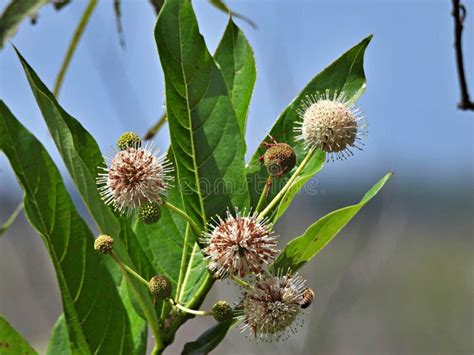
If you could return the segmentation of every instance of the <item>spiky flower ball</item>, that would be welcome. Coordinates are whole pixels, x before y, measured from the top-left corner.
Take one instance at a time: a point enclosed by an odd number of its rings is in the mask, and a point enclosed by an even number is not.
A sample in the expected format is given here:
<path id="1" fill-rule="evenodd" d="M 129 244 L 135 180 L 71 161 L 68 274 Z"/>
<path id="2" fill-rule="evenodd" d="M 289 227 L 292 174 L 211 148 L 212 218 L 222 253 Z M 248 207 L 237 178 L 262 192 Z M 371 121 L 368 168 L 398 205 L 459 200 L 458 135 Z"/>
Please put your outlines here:
<path id="1" fill-rule="evenodd" d="M 104 254 L 108 254 L 112 252 L 114 243 L 113 238 L 107 235 L 101 235 L 95 240 L 94 245 L 94 249 L 98 252 Z"/>
<path id="2" fill-rule="evenodd" d="M 170 280 L 165 276 L 161 275 L 157 275 L 153 277 L 152 277 L 149 282 L 149 290 L 153 295 L 154 296 L 159 299 L 166 299 L 170 297 L 171 295 L 172 290 L 172 286 Z"/>
<path id="3" fill-rule="evenodd" d="M 263 156 L 263 160 L 264 164 L 267 169 L 268 173 L 273 177 L 281 177 L 285 174 L 293 169 L 296 164 L 296 156 L 294 151 L 292 147 L 285 143 L 276 143 L 272 144 L 268 144 L 268 148 L 265 152 Z"/>
<path id="4" fill-rule="evenodd" d="M 265 265 L 273 260 L 277 252 L 275 248 L 276 244 L 276 237 L 272 231 L 269 224 L 266 219 L 258 219 L 256 214 L 245 216 L 238 212 L 235 217 L 227 210 L 227 217 L 223 220 L 220 216 L 214 221 L 214 226 L 210 226 L 209 231 L 204 234 L 203 241 L 207 246 L 202 250 L 209 262 L 208 267 L 214 273 L 216 277 L 221 278 L 231 275 L 243 277 L 250 273 L 258 274 L 262 272 Z"/>
<path id="5" fill-rule="evenodd" d="M 139 218 L 146 224 L 153 224 L 159 221 L 159 220 L 161 216 L 161 208 L 160 204 L 155 202 L 150 202 L 152 203 L 146 203 L 140 207 L 139 214 Z"/>
<path id="6" fill-rule="evenodd" d="M 215 303 L 212 308 L 212 314 L 216 321 L 220 322 L 224 322 L 233 318 L 233 311 L 231 307 L 228 302 L 224 301 L 220 301 L 216 303 Z"/>
<path id="7" fill-rule="evenodd" d="M 284 275 L 282 276 L 266 276 L 257 281 L 253 288 L 245 290 L 242 301 L 242 315 L 238 317 L 242 322 L 241 332 L 248 332 L 258 339 L 272 339 L 279 340 L 287 335 L 288 331 L 295 332 L 298 321 L 297 319 L 301 312 L 300 304 L 303 298 L 305 280 L 297 275 Z"/>
<path id="8" fill-rule="evenodd" d="M 165 156 L 157 156 L 158 150 L 149 145 L 144 147 L 130 147 L 118 152 L 111 160 L 109 169 L 103 168 L 106 173 L 100 173 L 97 179 L 100 194 L 106 204 L 112 204 L 116 210 L 129 214 L 140 207 L 144 204 L 150 202 L 159 202 L 165 197 L 169 184 L 172 179 L 169 175 L 172 169 Z"/>
<path id="9" fill-rule="evenodd" d="M 124 150 L 128 148 L 137 148 L 141 146 L 142 141 L 139 135 L 133 132 L 125 132 L 125 133 L 121 135 L 117 141 L 117 146 L 119 150 Z"/>
<path id="10" fill-rule="evenodd" d="M 306 149 L 315 148 L 320 149 L 330 154 L 332 159 L 344 159 L 348 156 L 353 154 L 350 148 L 355 148 L 361 150 L 361 140 L 366 134 L 367 125 L 361 121 L 364 119 L 359 110 L 350 102 L 345 97 L 343 93 L 330 95 L 328 91 L 324 94 L 309 95 L 303 103 L 302 108 L 297 111 L 301 119 L 295 129 L 298 134 L 297 139 L 303 141 Z"/>

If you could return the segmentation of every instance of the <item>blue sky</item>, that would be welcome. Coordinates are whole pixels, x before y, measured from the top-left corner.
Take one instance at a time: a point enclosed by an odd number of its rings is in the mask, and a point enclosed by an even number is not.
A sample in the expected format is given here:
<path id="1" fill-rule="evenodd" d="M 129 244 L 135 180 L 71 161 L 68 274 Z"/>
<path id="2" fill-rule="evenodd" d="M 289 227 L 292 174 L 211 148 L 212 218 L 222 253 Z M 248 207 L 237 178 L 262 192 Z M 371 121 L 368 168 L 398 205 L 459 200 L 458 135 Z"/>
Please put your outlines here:
<path id="1" fill-rule="evenodd" d="M 449 0 L 415 1 L 272 1 L 228 1 L 231 8 L 249 17 L 258 24 L 258 29 L 253 29 L 244 22 L 237 20 L 254 48 L 257 65 L 257 81 L 250 109 L 247 129 L 248 151 L 252 153 L 275 119 L 312 77 L 368 34 L 375 34 L 366 54 L 367 91 L 358 102 L 369 123 L 369 134 L 364 151 L 344 162 L 331 163 L 324 171 L 321 179 L 347 181 L 347 177 L 372 183 L 389 170 L 397 173 L 400 183 L 414 180 L 433 185 L 466 183 L 473 178 L 473 153 L 474 113 L 456 110 L 459 93 L 453 47 L 453 25 Z M 155 17 L 147 0 L 124 0 L 123 5 L 123 26 L 125 30 L 126 50 L 120 48 L 111 1 L 100 1 L 68 72 L 60 98 L 61 104 L 95 136 L 103 150 L 108 151 L 122 131 L 133 130 L 143 134 L 163 112 L 164 96 L 163 77 L 152 33 Z M 41 10 L 37 26 L 23 23 L 13 41 L 46 84 L 51 88 L 73 31 L 87 2 L 82 0 L 73 2 L 58 14 L 49 6 Z M 21 67 L 11 48 L 7 45 L 0 55 L 0 95 L 14 113 L 47 147 L 58 162 L 58 154 L 50 139 Z M 194 1 L 201 29 L 212 52 L 215 48 L 227 22 L 226 16 L 209 5 L 206 0 Z M 473 36 L 474 8 L 470 5 L 464 36 L 465 58 L 471 92 L 474 97 Z M 0 156 L 0 180 L 7 181 L 0 190 L 7 191 L 15 182 L 5 158 Z M 169 145 L 168 133 L 165 129 L 155 140 L 163 150 Z M 0 0 L 0 7 L 4 8 L 6 1 Z"/>

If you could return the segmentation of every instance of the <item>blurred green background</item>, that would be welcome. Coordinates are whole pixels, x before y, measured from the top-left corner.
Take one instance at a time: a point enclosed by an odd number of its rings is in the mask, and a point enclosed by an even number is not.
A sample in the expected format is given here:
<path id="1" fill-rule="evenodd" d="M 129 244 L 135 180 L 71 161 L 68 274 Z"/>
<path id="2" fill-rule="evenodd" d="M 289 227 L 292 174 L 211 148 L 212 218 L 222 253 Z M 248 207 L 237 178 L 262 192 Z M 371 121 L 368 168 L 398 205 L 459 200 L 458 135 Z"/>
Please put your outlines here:
<path id="1" fill-rule="evenodd" d="M 375 34 L 366 56 L 367 91 L 359 102 L 370 126 L 365 149 L 346 161 L 330 163 L 311 182 L 312 190 L 298 195 L 289 211 L 276 227 L 281 237 L 280 245 L 303 232 L 309 224 L 331 210 L 357 202 L 369 187 L 389 170 L 396 174 L 383 190 L 318 257 L 301 271 L 316 292 L 316 301 L 304 317 L 305 325 L 285 343 L 258 344 L 233 330 L 214 353 L 224 354 L 474 354 L 474 183 L 474 114 L 456 109 L 459 96 L 453 49 L 453 25 L 450 0 L 376 1 L 330 1 L 236 0 L 227 2 L 232 9 L 252 19 L 259 27 L 255 29 L 237 19 L 255 50 L 258 74 L 247 127 L 248 151 L 250 155 L 278 115 L 314 75 L 369 33 Z M 111 1 L 100 1 L 68 72 L 60 98 L 61 104 L 95 136 L 104 152 L 108 152 L 116 139 L 124 130 L 134 130 L 142 134 L 157 121 L 163 111 L 163 78 L 152 34 L 155 16 L 146 0 L 127 0 L 122 2 L 122 18 L 126 48 L 120 48 Z M 41 353 L 45 350 L 51 329 L 61 311 L 59 293 L 52 267 L 40 238 L 21 214 L 8 232 L 0 238 L 0 311 Z M 50 6 L 41 9 L 36 26 L 24 23 L 12 41 L 51 89 L 73 30 L 88 2 L 76 0 L 57 14 Z M 18 61 L 10 47 L 6 46 L 0 53 L 0 95 L 16 115 L 47 147 L 63 173 L 66 183 L 82 214 L 90 221 L 52 143 Z M 214 51 L 225 26 L 226 16 L 203 0 L 195 0 L 194 5 L 209 48 Z M 4 221 L 21 200 L 21 192 L 4 156 L 0 154 L 0 221 Z M 474 26 L 474 2 L 465 1 L 468 11 L 464 39 L 466 68 L 470 86 L 474 91 Z M 198 336 L 213 320 L 193 319 L 182 328 L 168 354 L 179 353 L 184 343 Z M 221 283 L 213 290 L 204 307 L 209 307 L 217 299 L 238 300 L 238 291 L 229 284 Z M 169 143 L 167 128 L 154 138 L 163 151 Z M 4 8 L 7 0 L 0 0 L 0 8 Z"/>

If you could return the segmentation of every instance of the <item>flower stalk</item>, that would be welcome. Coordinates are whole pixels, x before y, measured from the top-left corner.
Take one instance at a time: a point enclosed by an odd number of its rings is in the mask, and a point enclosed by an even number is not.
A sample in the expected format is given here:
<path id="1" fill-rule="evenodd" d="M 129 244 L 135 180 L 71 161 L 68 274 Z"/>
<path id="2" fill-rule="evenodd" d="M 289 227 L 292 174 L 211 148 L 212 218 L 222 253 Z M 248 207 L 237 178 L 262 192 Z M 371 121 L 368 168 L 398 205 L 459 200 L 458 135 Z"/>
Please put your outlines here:
<path id="1" fill-rule="evenodd" d="M 140 306 L 147 321 L 151 328 L 153 335 L 155 339 L 155 347 L 153 353 L 159 354 L 164 347 L 164 345 L 159 328 L 159 326 L 155 319 L 154 314 L 154 310 L 149 308 L 146 301 L 141 292 L 140 293 L 135 284 L 131 281 L 130 276 L 131 275 L 136 279 L 148 287 L 148 282 L 132 269 L 128 266 L 122 262 L 122 261 L 114 251 L 110 255 L 117 264 L 121 270 L 123 275 L 128 282 L 129 285 L 135 295 L 137 301 Z"/>
<path id="2" fill-rule="evenodd" d="M 275 206 L 283 197 L 289 189 L 313 156 L 317 148 L 313 147 L 308 151 L 306 156 L 290 178 L 284 186 L 274 198 L 262 212 L 258 215 L 258 219 L 264 218 Z"/>
<path id="3" fill-rule="evenodd" d="M 198 226 L 186 212 L 180 209 L 172 204 L 168 202 L 164 202 L 164 206 L 183 217 L 190 225 L 193 230 L 198 236 L 201 234 L 201 230 Z"/>

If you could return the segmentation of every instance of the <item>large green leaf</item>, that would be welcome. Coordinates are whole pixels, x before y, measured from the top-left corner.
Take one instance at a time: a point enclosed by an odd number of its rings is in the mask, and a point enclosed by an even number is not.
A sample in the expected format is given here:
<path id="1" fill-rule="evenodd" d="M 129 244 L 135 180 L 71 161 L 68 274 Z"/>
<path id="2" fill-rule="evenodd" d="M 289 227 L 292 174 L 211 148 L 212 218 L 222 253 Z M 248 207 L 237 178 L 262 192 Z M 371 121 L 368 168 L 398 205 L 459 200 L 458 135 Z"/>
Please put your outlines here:
<path id="1" fill-rule="evenodd" d="M 192 355 L 207 354 L 211 351 L 215 349 L 225 337 L 228 331 L 236 322 L 235 320 L 230 320 L 225 322 L 219 323 L 211 327 L 201 334 L 196 340 L 192 342 L 186 343 L 183 349 L 182 355 Z"/>
<path id="2" fill-rule="evenodd" d="M 96 178 L 99 167 L 104 165 L 103 157 L 95 140 L 76 119 L 69 115 L 59 104 L 54 96 L 47 88 L 21 54 L 17 51 L 18 56 L 22 64 L 34 95 L 53 139 L 65 164 L 83 199 L 92 216 L 96 222 L 100 231 L 115 238 L 115 250 L 122 260 L 135 269 L 148 280 L 156 273 L 145 254 L 139 241 L 126 221 L 122 218 L 116 217 L 101 199 L 96 186 Z M 128 309 L 130 319 L 135 319 L 134 333 L 137 349 L 144 349 L 146 342 L 142 342 L 143 336 L 146 332 L 146 323 L 137 319 L 133 309 Z M 152 308 L 151 299 L 147 291 L 142 285 L 137 283 L 137 288 L 148 302 L 148 306 Z M 120 272 L 114 263 L 109 261 L 108 264 L 111 270 L 117 275 L 116 279 L 121 283 Z"/>
<path id="3" fill-rule="evenodd" d="M 112 278 L 101 258 L 93 249 L 94 238 L 85 223 L 75 209 L 64 185 L 58 170 L 42 145 L 13 115 L 2 101 L 0 105 L 0 149 L 4 151 L 24 191 L 25 214 L 34 228 L 40 233 L 46 245 L 58 279 L 68 331 L 70 346 L 73 353 L 85 353 L 98 352 L 119 354 L 131 352 L 134 346 L 130 330 L 129 320 Z M 121 339 L 120 342 L 106 341 L 110 339 Z"/>
<path id="4" fill-rule="evenodd" d="M 256 68 L 254 55 L 253 51 L 244 34 L 236 25 L 230 17 L 224 34 L 215 53 L 214 58 L 219 65 L 228 89 L 229 95 L 236 114 L 237 119 L 241 128 L 242 136 L 245 136 L 245 126 L 251 98 L 256 78 Z"/>
<path id="5" fill-rule="evenodd" d="M 155 38 L 165 78 L 167 111 L 170 130 L 171 142 L 176 161 L 178 183 L 181 190 L 185 210 L 200 226 L 204 226 L 208 219 L 218 214 L 222 214 L 227 208 L 238 207 L 243 208 L 248 205 L 248 194 L 246 184 L 244 165 L 245 145 L 223 76 L 206 47 L 203 37 L 199 33 L 197 21 L 189 0 L 168 0 L 162 8 L 155 29 Z"/>
<path id="6" fill-rule="evenodd" d="M 0 48 L 2 48 L 5 42 L 15 34 L 19 25 L 26 17 L 34 15 L 40 7 L 48 3 L 48 0 L 12 0 L 8 5 L 2 14 L 0 18 Z"/>
<path id="7" fill-rule="evenodd" d="M 11 354 L 38 354 L 19 333 L 10 325 L 6 319 L 0 316 L 0 353 Z"/>
<path id="8" fill-rule="evenodd" d="M 344 92 L 347 99 L 354 102 L 361 96 L 365 89 L 365 76 L 363 66 L 363 62 L 365 50 L 370 41 L 373 36 L 369 36 L 345 53 L 329 66 L 311 80 L 303 90 L 284 111 L 277 120 L 268 135 L 264 141 L 269 141 L 272 135 L 277 141 L 287 143 L 294 147 L 298 160 L 298 164 L 304 159 L 305 153 L 301 144 L 295 141 L 294 127 L 299 118 L 297 111 L 301 106 L 307 95 L 315 94 L 318 92 L 324 93 L 328 90 L 330 94 L 337 92 Z M 252 157 L 247 167 L 247 175 L 252 208 L 255 208 L 266 180 L 267 174 L 266 170 L 258 160 L 266 148 L 259 147 Z M 270 200 L 276 195 L 288 178 L 288 175 L 286 178 L 274 180 L 273 185 L 267 200 Z M 310 176 L 317 172 L 321 167 L 318 163 L 321 157 L 316 154 L 311 163 L 313 172 L 306 170 L 305 175 Z"/>
<path id="9" fill-rule="evenodd" d="M 377 194 L 392 175 L 392 173 L 389 173 L 380 180 L 366 193 L 358 204 L 339 209 L 328 214 L 320 219 L 309 227 L 302 236 L 297 237 L 290 241 L 274 263 L 273 270 L 289 270 L 296 271 L 320 252 L 339 232 L 359 211 L 359 210 Z"/>

